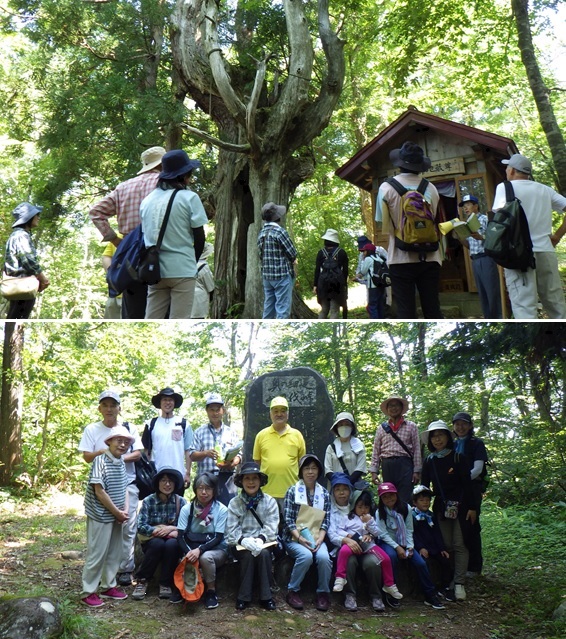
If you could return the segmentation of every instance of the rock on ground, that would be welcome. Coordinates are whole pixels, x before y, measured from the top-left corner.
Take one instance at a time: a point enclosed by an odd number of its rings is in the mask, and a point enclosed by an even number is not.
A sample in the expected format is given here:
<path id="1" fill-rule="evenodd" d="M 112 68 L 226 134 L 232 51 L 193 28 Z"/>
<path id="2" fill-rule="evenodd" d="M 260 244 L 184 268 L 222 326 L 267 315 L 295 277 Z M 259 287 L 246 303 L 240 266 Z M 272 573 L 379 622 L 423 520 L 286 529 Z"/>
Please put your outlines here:
<path id="1" fill-rule="evenodd" d="M 59 610 L 55 602 L 45 596 L 35 598 L 18 598 L 0 602 L 0 639 L 54 639 L 62 634 L 62 624 Z"/>

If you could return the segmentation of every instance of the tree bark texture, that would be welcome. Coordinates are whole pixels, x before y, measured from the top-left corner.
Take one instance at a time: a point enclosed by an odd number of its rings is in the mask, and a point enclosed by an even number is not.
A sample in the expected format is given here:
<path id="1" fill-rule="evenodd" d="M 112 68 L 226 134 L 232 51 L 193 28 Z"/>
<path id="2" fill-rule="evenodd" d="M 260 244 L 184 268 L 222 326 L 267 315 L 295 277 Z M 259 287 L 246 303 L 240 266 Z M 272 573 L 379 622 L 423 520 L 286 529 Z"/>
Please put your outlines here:
<path id="1" fill-rule="evenodd" d="M 219 36 L 228 28 L 215 0 L 178 0 L 173 17 L 172 47 L 175 66 L 190 96 L 218 127 L 217 145 L 220 150 L 217 178 L 215 276 L 220 285 L 213 302 L 212 317 L 219 318 L 229 316 L 234 309 L 245 318 L 261 318 L 263 305 L 263 290 L 257 238 L 262 226 L 261 207 L 269 201 L 287 205 L 295 188 L 312 174 L 313 166 L 302 151 L 327 126 L 342 90 L 345 69 L 342 42 L 331 28 L 327 0 L 318 0 L 318 33 L 311 34 L 303 3 L 283 0 L 287 37 L 285 57 L 277 58 L 277 67 L 286 71 L 268 74 L 268 62 L 276 55 L 268 50 L 251 68 L 228 61 L 229 50 Z M 246 49 L 251 38 L 238 37 L 232 48 L 240 53 L 240 59 L 251 58 Z M 296 294 L 293 304 L 293 317 L 313 316 Z M 235 25 L 241 25 L 238 14 L 241 8 L 236 8 Z M 322 51 L 315 50 L 317 40 L 322 44 Z"/>
<path id="2" fill-rule="evenodd" d="M 21 426 L 23 399 L 23 390 L 21 380 L 24 337 L 24 325 L 20 322 L 4 322 L 4 333 L 0 406 L 0 486 L 6 486 L 12 483 L 15 469 L 20 465 L 22 456 L 21 441 Z"/>
<path id="3" fill-rule="evenodd" d="M 511 0 L 518 36 L 518 43 L 523 64 L 526 70 L 528 80 L 537 108 L 541 125 L 547 139 L 554 165 L 558 190 L 566 196 L 566 144 L 560 128 L 556 119 L 550 98 L 550 93 L 544 82 L 536 57 L 532 37 L 528 10 L 529 0 Z"/>

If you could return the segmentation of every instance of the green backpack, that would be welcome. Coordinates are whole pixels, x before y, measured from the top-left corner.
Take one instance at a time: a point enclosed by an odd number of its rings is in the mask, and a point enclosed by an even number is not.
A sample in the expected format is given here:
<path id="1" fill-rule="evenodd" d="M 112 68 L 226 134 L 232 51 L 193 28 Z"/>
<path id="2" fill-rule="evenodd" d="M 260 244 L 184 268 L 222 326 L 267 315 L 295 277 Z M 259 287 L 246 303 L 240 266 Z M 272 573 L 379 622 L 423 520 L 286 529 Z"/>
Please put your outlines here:
<path id="1" fill-rule="evenodd" d="M 535 261 L 529 228 L 528 221 L 520 201 L 515 195 L 511 181 L 504 181 L 506 196 L 506 202 L 505 206 L 494 211 L 493 219 L 488 222 L 484 244 L 484 252 L 498 264 L 505 268 L 525 271 L 529 268 L 535 268 Z"/>

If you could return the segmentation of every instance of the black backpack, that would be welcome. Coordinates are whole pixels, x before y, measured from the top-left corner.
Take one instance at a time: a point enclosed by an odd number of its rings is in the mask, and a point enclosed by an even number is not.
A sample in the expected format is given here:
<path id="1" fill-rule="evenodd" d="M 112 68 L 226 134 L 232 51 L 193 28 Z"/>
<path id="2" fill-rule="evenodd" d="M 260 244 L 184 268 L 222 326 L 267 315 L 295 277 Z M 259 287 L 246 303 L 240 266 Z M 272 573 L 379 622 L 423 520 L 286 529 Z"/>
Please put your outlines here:
<path id="1" fill-rule="evenodd" d="M 318 278 L 317 287 L 318 293 L 321 298 L 326 298 L 331 299 L 339 296 L 342 291 L 345 284 L 344 274 L 336 258 L 340 248 L 336 248 L 331 255 L 326 249 L 323 249 L 324 258 L 320 268 L 320 273 Z"/>
<path id="2" fill-rule="evenodd" d="M 142 452 L 140 459 L 134 463 L 135 465 L 136 478 L 135 483 L 139 491 L 139 499 L 142 500 L 146 497 L 154 492 L 153 481 L 156 474 L 156 467 L 154 462 L 149 460 L 145 452 Z M 122 424 L 131 432 L 128 421 Z"/>
<path id="3" fill-rule="evenodd" d="M 386 260 L 378 256 L 374 255 L 372 256 L 373 263 L 371 269 L 371 279 L 374 286 L 378 288 L 383 288 L 391 286 L 391 279 L 389 269 Z"/>
<path id="4" fill-rule="evenodd" d="M 496 263 L 505 268 L 525 271 L 529 268 L 535 268 L 535 261 L 530 233 L 527 219 L 520 201 L 515 195 L 511 181 L 505 181 L 506 202 L 505 206 L 494 211 L 493 219 L 488 222 L 484 244 L 485 254 L 493 259 Z"/>
<path id="5" fill-rule="evenodd" d="M 142 436 L 141 440 L 144 447 L 148 452 L 148 454 L 151 454 L 152 448 L 152 433 L 158 418 L 156 416 L 150 420 L 149 427 L 146 423 Z M 183 438 L 185 433 L 187 423 L 185 418 L 182 418 L 181 422 L 176 422 L 175 425 L 181 425 L 183 434 Z"/>

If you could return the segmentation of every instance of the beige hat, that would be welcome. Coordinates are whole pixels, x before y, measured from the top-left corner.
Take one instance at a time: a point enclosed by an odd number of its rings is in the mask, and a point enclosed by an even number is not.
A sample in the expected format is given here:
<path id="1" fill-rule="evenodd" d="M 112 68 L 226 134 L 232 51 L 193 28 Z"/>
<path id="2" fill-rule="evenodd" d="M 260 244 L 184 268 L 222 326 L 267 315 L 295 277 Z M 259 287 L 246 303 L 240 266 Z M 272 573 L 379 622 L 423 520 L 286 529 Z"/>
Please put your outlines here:
<path id="1" fill-rule="evenodd" d="M 164 148 L 159 146 L 155 146 L 145 150 L 141 155 L 142 168 L 137 174 L 139 175 L 143 173 L 151 170 L 161 165 L 162 157 L 166 152 Z"/>
<path id="2" fill-rule="evenodd" d="M 334 243 L 339 244 L 340 242 L 338 233 L 335 229 L 329 228 L 321 238 L 323 240 L 327 240 Z"/>
<path id="3" fill-rule="evenodd" d="M 116 437 L 124 438 L 129 440 L 131 446 L 134 443 L 135 439 L 130 432 L 125 426 L 119 425 L 120 426 L 115 426 L 111 428 L 109 433 L 103 443 L 108 444 L 110 440 Z"/>
<path id="4" fill-rule="evenodd" d="M 408 401 L 400 396 L 390 396 L 381 403 L 380 406 L 381 411 L 385 414 L 388 415 L 387 411 L 387 407 L 388 403 L 392 400 L 397 400 L 401 402 L 403 407 L 402 411 L 404 415 L 408 411 L 409 407 Z"/>

